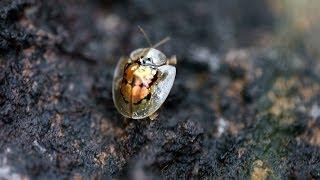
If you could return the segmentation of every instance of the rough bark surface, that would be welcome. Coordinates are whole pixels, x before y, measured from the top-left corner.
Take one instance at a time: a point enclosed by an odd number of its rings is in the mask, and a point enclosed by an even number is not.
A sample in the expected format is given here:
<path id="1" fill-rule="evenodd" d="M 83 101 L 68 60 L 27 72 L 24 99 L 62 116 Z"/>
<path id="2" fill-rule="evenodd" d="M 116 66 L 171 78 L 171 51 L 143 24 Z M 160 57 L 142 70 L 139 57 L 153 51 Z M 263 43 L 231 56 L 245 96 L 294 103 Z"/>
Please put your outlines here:
<path id="1" fill-rule="evenodd" d="M 154 1 L 142 0 L 120 1 L 69 1 L 5 0 L 0 2 L 0 178 L 58 179 L 69 178 L 131 178 L 135 179 L 158 178 L 206 178 L 219 177 L 262 178 L 271 177 L 320 178 L 320 73 L 319 51 L 308 46 L 308 40 L 303 32 L 288 34 L 288 40 L 277 34 L 277 17 L 265 1 L 200 1 L 168 0 Z M 169 56 L 176 54 L 178 58 L 176 81 L 168 99 L 160 110 L 157 120 L 126 120 L 118 114 L 113 104 L 111 90 L 114 67 L 120 56 L 147 44 L 136 25 L 142 26 L 154 43 L 167 35 L 173 39 L 159 49 Z"/>

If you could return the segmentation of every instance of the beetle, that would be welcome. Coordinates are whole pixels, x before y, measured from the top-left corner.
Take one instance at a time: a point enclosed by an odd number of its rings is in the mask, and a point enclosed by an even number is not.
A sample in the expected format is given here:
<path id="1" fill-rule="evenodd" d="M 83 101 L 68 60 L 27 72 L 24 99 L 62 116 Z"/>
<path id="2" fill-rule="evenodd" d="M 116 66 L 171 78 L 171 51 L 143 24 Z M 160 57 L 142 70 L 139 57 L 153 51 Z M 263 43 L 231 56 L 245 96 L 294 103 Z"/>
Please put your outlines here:
<path id="1" fill-rule="evenodd" d="M 174 83 L 176 72 L 176 67 L 172 65 L 176 63 L 176 57 L 174 56 L 168 59 L 165 54 L 155 48 L 161 44 L 162 44 L 170 39 L 166 38 L 153 46 L 151 45 L 147 48 L 140 48 L 135 50 L 130 53 L 129 57 L 122 57 L 116 66 L 114 74 L 112 90 L 114 103 L 117 110 L 125 117 L 135 119 L 142 119 L 148 117 L 152 117 L 165 101 Z M 148 39 L 143 30 L 140 28 L 147 40 Z"/>

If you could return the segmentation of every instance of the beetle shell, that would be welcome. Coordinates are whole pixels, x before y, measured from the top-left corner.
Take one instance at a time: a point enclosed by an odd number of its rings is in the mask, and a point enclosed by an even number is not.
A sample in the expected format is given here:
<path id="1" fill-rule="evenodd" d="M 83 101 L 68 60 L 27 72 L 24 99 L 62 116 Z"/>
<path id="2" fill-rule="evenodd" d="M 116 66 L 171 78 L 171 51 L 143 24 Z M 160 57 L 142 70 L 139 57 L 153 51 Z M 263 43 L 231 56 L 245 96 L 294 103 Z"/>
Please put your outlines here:
<path id="1" fill-rule="evenodd" d="M 134 60 L 135 59 L 137 59 L 144 55 L 149 58 L 151 59 L 152 63 L 153 63 L 158 66 L 161 65 L 165 64 L 167 60 L 166 61 L 166 56 L 160 51 L 156 49 L 152 48 L 140 48 L 134 51 L 130 54 L 130 58 Z"/>
<path id="2" fill-rule="evenodd" d="M 176 68 L 170 65 L 166 65 L 166 56 L 158 50 L 151 48 L 141 48 L 132 52 L 129 57 L 124 57 L 119 60 L 115 70 L 113 82 L 113 100 L 116 108 L 123 116 L 134 119 L 142 119 L 149 116 L 159 109 L 167 97 L 173 85 L 176 73 Z"/>

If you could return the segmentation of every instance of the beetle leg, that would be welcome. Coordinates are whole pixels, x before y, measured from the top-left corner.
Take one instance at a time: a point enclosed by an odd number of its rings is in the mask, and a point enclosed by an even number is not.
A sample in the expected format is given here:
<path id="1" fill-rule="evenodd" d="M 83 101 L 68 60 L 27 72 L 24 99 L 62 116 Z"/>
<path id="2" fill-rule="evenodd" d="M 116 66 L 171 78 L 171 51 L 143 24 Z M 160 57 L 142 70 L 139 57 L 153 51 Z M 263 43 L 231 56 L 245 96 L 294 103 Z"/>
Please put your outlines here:
<path id="1" fill-rule="evenodd" d="M 167 58 L 167 63 L 165 64 L 170 65 L 176 65 L 177 63 L 177 59 L 175 55 L 171 56 L 168 60 Z"/>
<path id="2" fill-rule="evenodd" d="M 156 120 L 159 114 L 156 112 L 155 112 L 149 116 L 149 118 L 151 121 Z"/>

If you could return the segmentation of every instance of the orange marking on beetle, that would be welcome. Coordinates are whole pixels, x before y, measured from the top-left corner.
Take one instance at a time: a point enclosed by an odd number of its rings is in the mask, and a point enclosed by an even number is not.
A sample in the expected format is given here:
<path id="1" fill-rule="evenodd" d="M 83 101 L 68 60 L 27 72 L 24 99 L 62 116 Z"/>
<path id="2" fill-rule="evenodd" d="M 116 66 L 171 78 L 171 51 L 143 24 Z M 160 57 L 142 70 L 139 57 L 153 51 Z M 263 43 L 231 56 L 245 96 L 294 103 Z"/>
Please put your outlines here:
<path id="1" fill-rule="evenodd" d="M 135 63 L 131 65 L 130 65 L 126 68 L 124 74 L 124 78 L 128 81 L 126 82 L 131 83 L 133 81 L 134 75 L 135 70 L 137 70 L 139 66 L 139 64 Z"/>
<path id="2" fill-rule="evenodd" d="M 133 103 L 137 103 L 143 99 L 150 93 L 149 89 L 145 88 L 147 87 L 134 86 L 132 89 L 132 101 Z"/>
<path id="3" fill-rule="evenodd" d="M 120 88 L 121 94 L 123 98 L 127 103 L 138 104 L 144 99 L 150 96 L 147 96 L 151 93 L 150 88 L 151 86 L 157 78 L 156 79 L 157 74 L 155 70 L 147 66 L 142 66 L 137 63 L 133 63 L 125 67 L 124 72 L 122 83 Z"/>

